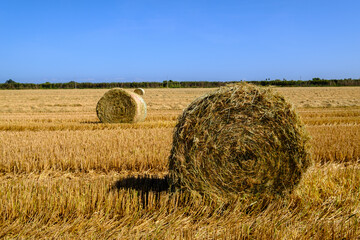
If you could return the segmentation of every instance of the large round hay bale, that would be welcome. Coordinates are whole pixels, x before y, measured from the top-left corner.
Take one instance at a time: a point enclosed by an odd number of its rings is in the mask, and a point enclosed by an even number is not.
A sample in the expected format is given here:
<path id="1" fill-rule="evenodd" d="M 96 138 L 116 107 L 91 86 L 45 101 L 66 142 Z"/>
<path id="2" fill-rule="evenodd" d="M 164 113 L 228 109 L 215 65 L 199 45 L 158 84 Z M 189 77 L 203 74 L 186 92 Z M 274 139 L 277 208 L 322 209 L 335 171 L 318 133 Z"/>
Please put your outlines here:
<path id="1" fill-rule="evenodd" d="M 171 187 L 200 192 L 202 194 L 218 197 L 226 197 L 244 195 L 263 195 L 272 196 L 290 191 L 299 181 L 302 174 L 310 164 L 310 159 L 308 151 L 308 137 L 298 116 L 292 107 L 282 96 L 268 88 L 259 87 L 249 84 L 244 83 L 225 86 L 215 91 L 198 98 L 188 106 L 180 117 L 174 131 L 173 144 L 169 160 L 169 182 Z"/>
<path id="2" fill-rule="evenodd" d="M 145 94 L 145 90 L 141 88 L 138 88 L 134 90 L 135 93 L 139 95 L 144 95 Z"/>
<path id="3" fill-rule="evenodd" d="M 142 97 L 132 92 L 119 88 L 114 88 L 105 93 L 102 98 L 98 101 L 96 109 L 97 115 L 101 122 L 106 123 L 132 123 L 144 121 L 146 117 L 146 104 Z"/>

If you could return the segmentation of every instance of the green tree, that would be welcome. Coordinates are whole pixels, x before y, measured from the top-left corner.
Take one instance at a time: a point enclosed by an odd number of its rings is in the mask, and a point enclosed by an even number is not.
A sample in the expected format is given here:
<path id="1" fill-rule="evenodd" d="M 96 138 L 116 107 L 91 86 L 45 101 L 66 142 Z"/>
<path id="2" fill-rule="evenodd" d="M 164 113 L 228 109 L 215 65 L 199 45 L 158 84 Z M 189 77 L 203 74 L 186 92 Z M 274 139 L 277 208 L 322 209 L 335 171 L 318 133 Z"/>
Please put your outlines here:
<path id="1" fill-rule="evenodd" d="M 4 83 L 9 84 L 15 84 L 16 82 L 11 79 L 9 79 Z"/>

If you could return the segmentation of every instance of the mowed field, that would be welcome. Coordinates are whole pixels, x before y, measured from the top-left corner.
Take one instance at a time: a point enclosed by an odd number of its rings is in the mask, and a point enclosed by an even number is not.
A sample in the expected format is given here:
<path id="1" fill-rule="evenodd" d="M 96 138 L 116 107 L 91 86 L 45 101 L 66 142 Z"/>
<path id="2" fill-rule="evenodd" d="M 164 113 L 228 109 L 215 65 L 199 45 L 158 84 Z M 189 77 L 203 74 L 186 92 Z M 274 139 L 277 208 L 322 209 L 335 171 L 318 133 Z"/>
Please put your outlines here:
<path id="1" fill-rule="evenodd" d="M 95 111 L 97 102 L 107 89 L 39 90 L 0 90 L 0 238 L 10 239 L 15 238 L 106 239 L 237 239 L 241 238 L 284 239 L 325 239 L 356 238 L 360 236 L 360 87 L 308 88 L 274 88 L 295 105 L 311 137 L 313 166 L 309 169 L 296 189 L 288 196 L 276 199 L 266 204 L 259 199 L 238 198 L 225 203 L 213 202 L 194 193 L 168 193 L 165 177 L 168 167 L 168 159 L 172 142 L 172 134 L 177 118 L 185 107 L 196 98 L 213 89 L 147 89 L 144 98 L 149 108 L 146 122 L 133 124 L 100 124 Z"/>

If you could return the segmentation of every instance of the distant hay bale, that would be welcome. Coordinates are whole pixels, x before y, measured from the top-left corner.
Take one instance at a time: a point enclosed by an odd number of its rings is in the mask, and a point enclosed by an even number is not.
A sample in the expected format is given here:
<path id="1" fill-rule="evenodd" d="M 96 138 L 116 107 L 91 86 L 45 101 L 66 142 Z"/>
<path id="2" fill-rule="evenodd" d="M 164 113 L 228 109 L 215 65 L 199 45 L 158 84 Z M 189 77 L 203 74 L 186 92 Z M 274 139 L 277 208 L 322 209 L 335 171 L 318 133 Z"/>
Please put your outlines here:
<path id="1" fill-rule="evenodd" d="M 145 90 L 141 88 L 138 88 L 134 90 L 135 93 L 139 95 L 144 95 L 145 94 Z"/>
<path id="2" fill-rule="evenodd" d="M 97 115 L 101 122 L 106 123 L 132 123 L 144 121 L 146 117 L 146 104 L 142 97 L 132 92 L 119 88 L 114 88 L 105 93 L 102 98 L 98 101 L 96 109 Z"/>
<path id="3" fill-rule="evenodd" d="M 188 106 L 180 117 L 174 131 L 173 144 L 169 160 L 169 183 L 171 187 L 200 192 L 202 194 L 218 197 L 228 197 L 240 194 L 249 195 L 264 194 L 268 196 L 282 195 L 286 192 L 290 192 L 300 180 L 302 173 L 310 166 L 310 159 L 308 151 L 308 137 L 300 120 L 291 105 L 282 96 L 268 88 L 259 87 L 249 84 L 244 83 L 229 85 L 198 98 Z"/>

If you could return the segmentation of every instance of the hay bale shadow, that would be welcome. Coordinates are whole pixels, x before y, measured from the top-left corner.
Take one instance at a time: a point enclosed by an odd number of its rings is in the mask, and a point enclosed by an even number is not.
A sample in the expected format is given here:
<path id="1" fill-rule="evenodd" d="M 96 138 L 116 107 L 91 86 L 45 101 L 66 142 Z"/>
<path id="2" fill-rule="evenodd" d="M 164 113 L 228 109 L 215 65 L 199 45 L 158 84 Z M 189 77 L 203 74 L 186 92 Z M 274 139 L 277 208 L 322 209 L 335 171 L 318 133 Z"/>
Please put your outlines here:
<path id="1" fill-rule="evenodd" d="M 169 190 L 169 186 L 167 177 L 163 178 L 145 175 L 146 176 L 140 176 L 136 177 L 132 176 L 124 178 L 121 179 L 115 182 L 112 188 L 113 190 L 128 189 L 133 189 L 138 191 L 149 192 L 161 192 Z"/>
<path id="2" fill-rule="evenodd" d="M 140 176 L 136 177 L 132 176 L 121 179 L 115 182 L 111 188 L 112 191 L 118 191 L 124 189 L 129 189 L 138 191 L 141 198 L 142 205 L 144 208 L 148 205 L 149 199 L 149 194 L 152 193 L 155 197 L 155 202 L 158 203 L 160 198 L 160 194 L 164 192 L 168 192 L 169 190 L 168 177 L 160 178 L 159 177 L 144 175 L 146 176 Z"/>
<path id="3" fill-rule="evenodd" d="M 101 124 L 101 121 L 81 121 L 80 124 Z"/>

